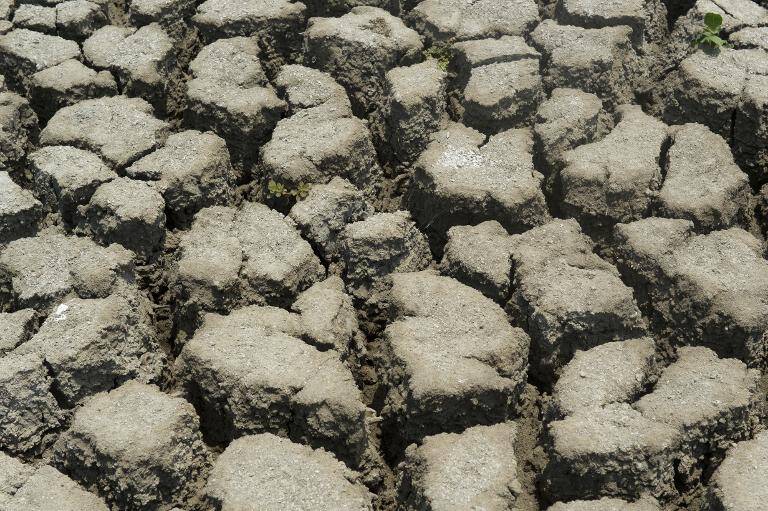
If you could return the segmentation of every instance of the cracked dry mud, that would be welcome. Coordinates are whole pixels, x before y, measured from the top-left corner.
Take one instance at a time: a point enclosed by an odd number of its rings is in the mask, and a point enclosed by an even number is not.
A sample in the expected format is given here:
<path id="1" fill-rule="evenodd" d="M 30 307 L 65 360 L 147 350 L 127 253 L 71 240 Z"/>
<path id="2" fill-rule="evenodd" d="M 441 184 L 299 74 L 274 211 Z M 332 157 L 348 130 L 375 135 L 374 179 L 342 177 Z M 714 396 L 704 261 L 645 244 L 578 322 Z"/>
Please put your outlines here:
<path id="1" fill-rule="evenodd" d="M 767 511 L 768 494 L 768 1 L 744 0 L 0 0 L 0 511 Z M 728 46 L 718 50 L 690 46 L 709 12 L 721 14 Z"/>

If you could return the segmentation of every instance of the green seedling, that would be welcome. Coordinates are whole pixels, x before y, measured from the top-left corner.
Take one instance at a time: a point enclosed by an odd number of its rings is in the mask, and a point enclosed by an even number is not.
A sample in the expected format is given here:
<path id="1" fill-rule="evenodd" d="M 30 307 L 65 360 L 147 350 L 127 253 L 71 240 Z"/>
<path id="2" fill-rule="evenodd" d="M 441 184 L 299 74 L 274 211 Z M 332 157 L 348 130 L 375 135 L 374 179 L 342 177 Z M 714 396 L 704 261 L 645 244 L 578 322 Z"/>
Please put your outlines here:
<path id="1" fill-rule="evenodd" d="M 705 14 L 704 21 L 705 27 L 701 33 L 695 37 L 692 42 L 692 46 L 697 47 L 707 46 L 711 48 L 716 48 L 727 47 L 728 43 L 719 36 L 722 27 L 723 17 L 719 14 L 710 12 Z"/>
<path id="2" fill-rule="evenodd" d="M 447 71 L 451 58 L 451 54 L 450 47 L 446 45 L 433 45 L 423 52 L 425 59 L 436 59 L 438 68 L 443 71 Z"/>
<path id="3" fill-rule="evenodd" d="M 271 180 L 268 182 L 268 192 L 270 197 L 277 198 L 281 198 L 289 196 L 293 196 L 298 200 L 302 200 L 306 198 L 311 189 L 311 185 L 306 183 L 302 182 L 294 189 L 287 188 L 284 184 Z"/>

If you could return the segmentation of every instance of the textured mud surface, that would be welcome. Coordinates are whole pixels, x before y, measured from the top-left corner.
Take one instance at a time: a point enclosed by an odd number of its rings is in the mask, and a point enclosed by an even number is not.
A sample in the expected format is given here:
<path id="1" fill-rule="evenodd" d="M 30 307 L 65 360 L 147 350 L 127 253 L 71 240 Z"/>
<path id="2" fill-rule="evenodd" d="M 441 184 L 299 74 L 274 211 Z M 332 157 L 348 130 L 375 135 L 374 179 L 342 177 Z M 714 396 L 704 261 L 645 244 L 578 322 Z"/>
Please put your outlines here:
<path id="1" fill-rule="evenodd" d="M 768 244 L 768 2 L 751 0 L 0 0 L 0 511 L 765 511 L 768 507 Z M 723 49 L 692 47 L 710 12 L 722 15 Z"/>

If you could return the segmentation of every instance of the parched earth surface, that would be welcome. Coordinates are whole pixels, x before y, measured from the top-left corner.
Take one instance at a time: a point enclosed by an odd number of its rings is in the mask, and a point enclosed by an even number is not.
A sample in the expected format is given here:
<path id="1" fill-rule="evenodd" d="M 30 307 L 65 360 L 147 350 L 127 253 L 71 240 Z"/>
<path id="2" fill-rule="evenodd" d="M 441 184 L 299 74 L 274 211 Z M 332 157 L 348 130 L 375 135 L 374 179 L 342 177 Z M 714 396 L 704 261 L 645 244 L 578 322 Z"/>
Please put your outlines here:
<path id="1" fill-rule="evenodd" d="M 739 0 L 0 0 L 0 511 L 768 511 L 768 244 L 768 2 Z M 718 50 L 691 46 L 709 12 L 721 14 L 727 46 Z"/>

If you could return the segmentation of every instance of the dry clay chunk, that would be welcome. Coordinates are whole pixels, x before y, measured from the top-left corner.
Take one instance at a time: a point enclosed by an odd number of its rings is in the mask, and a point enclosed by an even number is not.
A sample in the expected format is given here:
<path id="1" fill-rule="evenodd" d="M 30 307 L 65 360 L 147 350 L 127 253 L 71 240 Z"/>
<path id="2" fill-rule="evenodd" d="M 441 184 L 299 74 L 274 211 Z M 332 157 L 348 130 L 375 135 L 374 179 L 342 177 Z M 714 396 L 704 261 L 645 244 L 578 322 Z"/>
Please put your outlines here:
<path id="1" fill-rule="evenodd" d="M 234 192 L 235 175 L 230 160 L 225 141 L 213 133 L 188 130 L 168 136 L 165 146 L 139 160 L 124 171 L 130 178 L 152 181 L 155 187 L 163 196 L 169 221 L 174 225 L 188 225 L 196 212 L 205 207 L 228 203 Z"/>
<path id="2" fill-rule="evenodd" d="M 109 71 L 96 71 L 86 66 L 76 59 L 70 59 L 38 72 L 31 76 L 30 89 L 31 102 L 40 113 L 42 118 L 49 119 L 61 108 L 72 105 L 84 100 L 117 94 L 117 83 Z"/>
<path id="3" fill-rule="evenodd" d="M 376 190 L 381 186 L 382 174 L 368 128 L 363 121 L 343 110 L 332 110 L 324 106 L 299 110 L 290 117 L 280 120 L 275 127 L 271 140 L 260 149 L 261 159 L 267 175 L 272 179 L 292 188 L 301 183 L 314 183 L 323 184 L 338 176 L 345 178 L 372 197 L 376 195 Z"/>
<path id="4" fill-rule="evenodd" d="M 402 20 L 377 7 L 359 6 L 339 18 L 312 18 L 304 35 L 304 60 L 310 65 L 329 73 L 347 89 L 356 112 L 362 114 L 382 103 L 386 72 L 395 67 L 413 64 L 420 58 L 422 43 L 418 33 L 406 26 Z"/>
<path id="5" fill-rule="evenodd" d="M 543 97 L 543 89 L 541 77 L 539 73 L 539 58 L 523 58 L 515 61 L 492 63 L 473 68 L 463 94 L 463 121 L 466 125 L 490 134 L 498 133 L 508 129 L 527 126 Z"/>
<path id="6" fill-rule="evenodd" d="M 517 432 L 516 423 L 509 422 L 490 426 L 475 426 L 459 434 L 445 433 L 425 438 L 420 446 L 412 445 L 406 450 L 405 461 L 398 483 L 398 509 L 420 511 L 445 511 L 461 509 L 515 509 L 516 499 L 523 490 L 517 478 L 517 461 L 514 449 Z"/>
<path id="7" fill-rule="evenodd" d="M 647 497 L 634 502 L 630 502 L 619 499 L 611 498 L 606 498 L 590 501 L 583 500 L 573 501 L 566 503 L 558 503 L 548 508 L 547 511 L 662 511 L 659 505 L 653 498 Z"/>
<path id="8" fill-rule="evenodd" d="M 51 466 L 43 465 L 36 469 L 29 465 L 25 465 L 17 460 L 0 453 L 0 507 L 5 511 L 108 511 L 108 508 L 102 499 L 93 494 L 86 491 L 71 479 Z"/>
<path id="9" fill-rule="evenodd" d="M 74 215 L 78 206 L 86 204 L 99 186 L 117 177 L 116 173 L 105 164 L 103 160 L 92 152 L 69 146 L 47 146 L 32 153 L 27 157 L 33 174 L 35 193 L 44 200 L 46 206 L 59 212 L 63 221 L 71 225 L 74 220 Z"/>
<path id="10" fill-rule="evenodd" d="M 178 31 L 184 23 L 194 14 L 195 8 L 195 4 L 194 0 L 132 0 L 128 9 L 129 19 L 134 26 L 141 27 L 156 22 L 168 31 L 170 35 L 174 36 L 183 35 L 186 27 Z"/>
<path id="11" fill-rule="evenodd" d="M 118 508 L 145 511 L 170 508 L 174 505 L 182 505 L 195 494 L 209 467 L 209 455 L 199 431 L 198 418 L 192 405 L 182 399 L 164 394 L 153 386 L 131 381 L 110 392 L 96 395 L 75 412 L 70 429 L 60 437 L 55 446 L 54 463 L 88 488 L 93 488 L 112 505 Z"/>
<path id="12" fill-rule="evenodd" d="M 658 208 L 660 216 L 690 219 L 699 231 L 708 231 L 738 226 L 749 229 L 754 221 L 752 198 L 748 176 L 735 164 L 731 151 L 725 140 L 701 124 L 688 124 L 672 129 L 671 146 L 663 163 L 666 169 L 664 183 L 659 193 Z"/>
<path id="13" fill-rule="evenodd" d="M 633 85 L 641 73 L 638 58 L 630 42 L 631 28 L 627 26 L 609 27 L 598 29 L 589 29 L 571 26 L 559 25 L 554 20 L 545 20 L 531 34 L 533 45 L 543 54 L 544 68 L 543 80 L 548 90 L 558 87 L 570 87 L 598 95 L 611 108 L 620 104 L 631 103 L 634 98 Z"/>
<path id="14" fill-rule="evenodd" d="M 133 268 L 134 254 L 116 245 L 104 248 L 85 238 L 67 236 L 51 231 L 44 231 L 35 237 L 19 239 L 9 244 L 0 255 L 0 272 L 4 288 L 10 291 L 9 301 L 15 309 L 30 307 L 40 310 L 51 308 L 67 296 L 72 295 L 88 298 L 106 297 L 117 289 L 124 288 L 134 281 Z"/>
<path id="15" fill-rule="evenodd" d="M 57 30 L 60 35 L 69 39 L 82 40 L 88 37 L 99 28 L 107 24 L 107 19 L 106 12 L 108 8 L 103 1 L 94 2 L 87 0 L 67 0 L 56 4 L 56 24 Z"/>
<path id="16" fill-rule="evenodd" d="M 360 465 L 367 448 L 366 410 L 351 373 L 343 364 L 335 351 L 319 351 L 300 339 L 259 323 L 261 310 L 252 306 L 236 310 L 227 316 L 208 314 L 192 339 L 186 343 L 176 363 L 176 374 L 201 412 L 203 429 L 213 442 L 225 443 L 245 434 L 272 432 L 333 452 L 352 466 Z"/>
<path id="17" fill-rule="evenodd" d="M 11 354 L 0 358 L 0 449 L 16 454 L 28 453 L 45 447 L 46 438 L 60 426 L 63 418 L 56 400 L 51 392 L 52 381 L 40 356 L 34 354 L 22 355 Z"/>
<path id="18" fill-rule="evenodd" d="M 560 206 L 566 214 L 575 218 L 589 231 L 602 233 L 610 230 L 615 223 L 632 221 L 648 216 L 652 205 L 652 193 L 660 188 L 662 180 L 660 162 L 663 146 L 668 137 L 667 128 L 665 124 L 646 114 L 637 106 L 622 105 L 618 110 L 618 122 L 609 135 L 597 142 L 580 146 L 564 155 L 565 167 L 560 173 L 562 197 Z"/>
<path id="19" fill-rule="evenodd" d="M 549 462 L 543 476 L 544 493 L 552 500 L 590 499 L 605 496 L 637 498 L 645 493 L 658 498 L 667 498 L 676 494 L 674 483 L 676 450 L 679 442 L 678 431 L 673 427 L 648 419 L 625 403 L 616 403 L 600 407 L 581 409 L 569 417 L 549 424 Z"/>
<path id="20" fill-rule="evenodd" d="M 0 357 L 4 356 L 18 346 L 29 339 L 36 328 L 36 313 L 34 309 L 23 309 L 15 312 L 0 312 Z"/>
<path id="21" fill-rule="evenodd" d="M 579 225 L 573 220 L 555 220 L 547 224 L 512 237 L 510 241 L 514 268 L 512 301 L 519 315 L 519 321 L 526 325 L 532 340 L 532 373 L 545 382 L 551 381 L 576 350 L 589 348 L 610 341 L 640 336 L 645 333 L 645 324 L 634 298 L 632 289 L 623 283 L 616 268 L 592 252 L 592 241 L 580 231 Z"/>
<path id="22" fill-rule="evenodd" d="M 693 232 L 693 225 L 690 221 L 652 218 L 617 226 L 615 234 L 617 240 L 616 261 L 626 281 L 636 289 L 642 290 L 641 301 L 648 301 L 652 311 L 651 319 L 672 343 L 708 346 L 722 357 L 740 359 L 750 366 L 763 367 L 768 360 L 766 350 L 765 333 L 768 328 L 768 262 L 763 257 L 761 242 L 745 231 L 735 228 L 696 236 Z"/>
<path id="23" fill-rule="evenodd" d="M 340 248 L 341 244 L 340 235 L 347 224 L 363 220 L 372 214 L 373 210 L 366 202 L 364 194 L 348 181 L 342 178 L 335 177 L 326 185 L 314 185 L 304 200 L 299 201 L 292 207 L 289 216 L 297 225 L 301 232 L 302 236 L 310 242 L 327 264 L 340 258 Z"/>
<path id="24" fill-rule="evenodd" d="M 539 12 L 535 0 L 477 0 L 469 2 L 465 0 L 424 0 L 415 7 L 408 15 L 415 29 L 426 37 L 430 44 L 438 44 L 475 39 L 496 38 L 507 35 L 525 36 L 539 23 Z"/>
<path id="25" fill-rule="evenodd" d="M 120 294 L 113 294 L 106 298 L 86 299 L 75 298 L 62 302 L 48 317 L 34 336 L 11 353 L 22 354 L 35 353 L 43 358 L 56 383 L 57 394 L 63 405 L 72 407 L 86 397 L 107 390 L 128 380 L 157 381 L 163 368 L 164 357 L 158 346 L 154 329 L 150 322 L 150 305 L 137 296 L 124 296 Z"/>
<path id="26" fill-rule="evenodd" d="M 259 59 L 260 50 L 255 38 L 236 37 L 229 39 L 221 39 L 203 48 L 189 66 L 193 79 L 187 83 L 187 107 L 185 118 L 190 126 L 202 131 L 211 130 L 226 140 L 230 148 L 244 153 L 251 146 L 266 139 L 287 107 L 270 86 Z"/>
<path id="27" fill-rule="evenodd" d="M 286 217 L 262 204 L 246 202 L 240 210 L 217 206 L 201 210 L 196 216 L 191 229 L 181 236 L 176 267 L 175 286 L 183 305 L 178 312 L 188 321 L 194 323 L 202 311 L 226 312 L 241 305 L 267 303 L 277 305 L 291 303 L 299 292 L 324 276 L 324 269 L 310 247 Z"/>
<path id="28" fill-rule="evenodd" d="M 18 94 L 0 91 L 0 170 L 7 170 L 23 158 L 28 146 L 33 142 L 29 139 L 35 136 L 38 128 L 38 120 L 28 101 Z"/>
<path id="29" fill-rule="evenodd" d="M 87 233 L 97 242 L 106 246 L 116 243 L 132 251 L 144 261 L 153 260 L 162 250 L 166 232 L 165 203 L 162 196 L 151 183 L 120 177 L 100 185 L 96 190 L 87 205 L 78 208 L 78 213 L 82 218 L 77 230 Z"/>
<path id="30" fill-rule="evenodd" d="M 169 127 L 167 123 L 153 117 L 153 110 L 149 103 L 139 98 L 131 98 L 124 96 L 111 97 L 86 100 L 60 110 L 54 115 L 40 135 L 41 145 L 71 145 L 96 152 L 114 167 L 123 168 L 142 156 L 163 144 L 168 135 Z"/>
<path id="31" fill-rule="evenodd" d="M 98 69 L 108 69 L 115 73 L 125 94 L 140 95 L 154 104 L 160 105 L 164 95 L 168 93 L 169 78 L 172 71 L 172 66 L 176 64 L 174 55 L 175 47 L 173 40 L 158 24 L 154 23 L 137 29 L 114 26 L 105 26 L 97 31 L 83 43 L 83 53 L 86 60 Z"/>
<path id="32" fill-rule="evenodd" d="M 231 443 L 216 461 L 204 491 L 214 511 L 258 509 L 262 511 L 284 511 L 287 507 L 293 511 L 372 511 L 372 496 L 359 481 L 359 477 L 327 452 L 310 448 L 270 434 L 261 434 L 240 438 Z"/>
<path id="33" fill-rule="evenodd" d="M 345 89 L 327 73 L 312 68 L 299 65 L 286 65 L 281 68 L 274 81 L 275 85 L 281 96 L 285 98 L 294 113 L 300 110 L 323 106 L 330 114 L 342 117 L 352 115 L 350 102 Z"/>
<path id="34" fill-rule="evenodd" d="M 407 165 L 416 160 L 428 143 L 430 135 L 438 130 L 446 113 L 446 92 L 448 76 L 432 59 L 421 63 L 392 69 L 386 73 L 386 94 L 381 123 L 382 141 L 398 163 Z"/>
<path id="35" fill-rule="evenodd" d="M 750 438 L 758 425 L 760 395 L 757 390 L 760 373 L 754 369 L 747 369 L 742 362 L 732 359 L 720 359 L 706 347 L 683 347 L 678 350 L 678 360 L 663 371 L 653 391 L 640 399 L 634 406 L 646 417 L 674 428 L 678 431 L 683 441 L 684 457 L 678 468 L 678 472 L 689 477 L 696 475 L 694 463 L 715 464 L 722 458 L 724 452 L 732 443 Z"/>
<path id="36" fill-rule="evenodd" d="M 417 222 L 442 237 L 453 225 L 472 225 L 488 220 L 498 220 L 509 232 L 521 232 L 546 222 L 550 217 L 541 187 L 543 176 L 533 168 L 531 131 L 524 129 L 510 130 L 494 136 L 484 143 L 486 137 L 479 132 L 454 123 L 448 129 L 435 134 L 432 141 L 416 163 L 408 194 L 407 205 Z"/>
<path id="37" fill-rule="evenodd" d="M 768 102 L 768 51 L 759 48 L 741 49 L 726 48 L 715 54 L 698 51 L 684 60 L 668 81 L 669 93 L 665 94 L 666 116 L 672 122 L 698 122 L 706 125 L 716 133 L 731 141 L 738 162 L 755 179 L 762 183 L 768 180 L 765 169 L 768 161 L 768 122 L 764 113 Z"/>
<path id="38" fill-rule="evenodd" d="M 0 71 L 10 83 L 20 90 L 26 90 L 29 78 L 35 73 L 56 65 L 70 59 L 78 59 L 82 56 L 77 42 L 25 29 L 17 29 L 0 36 Z"/>
<path id="39" fill-rule="evenodd" d="M 35 235 L 44 213 L 43 206 L 30 191 L 24 189 L 12 180 L 8 172 L 0 171 L 0 246 L 17 239 Z"/>
<path id="40" fill-rule="evenodd" d="M 556 9 L 556 16 L 559 22 L 565 25 L 574 25 L 589 28 L 599 28 L 626 25 L 632 27 L 632 40 L 634 45 L 639 48 L 647 42 L 657 42 L 667 35 L 667 27 L 666 8 L 662 0 L 627 0 L 619 2 L 612 0 L 560 0 Z"/>
<path id="41" fill-rule="evenodd" d="M 549 99 L 542 103 L 536 113 L 534 128 L 535 144 L 545 163 L 541 171 L 546 172 L 551 181 L 565 165 L 565 156 L 568 151 L 584 144 L 588 144 L 604 137 L 612 126 L 612 121 L 603 108 L 602 102 L 597 96 L 575 89 L 557 88 L 552 91 Z"/>
<path id="42" fill-rule="evenodd" d="M 13 18 L 13 22 L 16 27 L 47 33 L 55 32 L 56 28 L 56 11 L 55 7 L 47 7 L 39 5 L 25 4 L 21 4 L 16 8 Z"/>
<path id="43" fill-rule="evenodd" d="M 741 442 L 730 449 L 726 457 L 710 480 L 708 499 L 712 511 L 761 511 L 768 499 L 768 488 L 765 484 L 765 475 L 768 468 L 768 432 L 761 432 L 752 440 Z"/>
<path id="44" fill-rule="evenodd" d="M 556 414 L 560 416 L 572 415 L 582 409 L 620 402 L 631 402 L 643 392 L 656 376 L 655 344 L 651 338 L 640 338 L 602 344 L 586 351 L 579 351 L 565 367 L 553 389 L 553 402 Z"/>
<path id="45" fill-rule="evenodd" d="M 455 43 L 450 46 L 450 60 L 448 66 L 449 72 L 457 74 L 451 86 L 462 90 L 466 85 L 474 68 L 497 63 L 511 62 L 528 59 L 540 59 L 540 53 L 530 46 L 522 36 L 503 36 L 498 38 L 470 40 Z"/>
<path id="46" fill-rule="evenodd" d="M 292 0 L 207 0 L 197 6 L 197 12 L 191 20 L 198 28 L 206 41 L 236 36 L 256 36 L 264 47 L 270 48 L 285 57 L 298 51 L 300 46 L 300 35 L 304 26 L 306 6 L 302 3 Z"/>
<path id="47" fill-rule="evenodd" d="M 393 273 L 416 272 L 425 269 L 433 262 L 427 239 L 418 229 L 408 213 L 404 211 L 398 211 L 394 213 L 377 213 L 364 220 L 348 224 L 341 234 L 341 243 L 342 261 L 345 268 L 344 277 L 347 283 L 347 287 L 354 296 L 363 299 L 369 298 L 379 290 L 386 277 Z"/>
<path id="48" fill-rule="evenodd" d="M 390 300 L 392 322 L 387 326 L 384 335 L 386 348 L 386 379 L 389 389 L 383 415 L 398 424 L 400 433 L 408 443 L 442 431 L 457 431 L 476 424 L 486 424 L 505 420 L 513 412 L 525 381 L 528 359 L 529 337 L 520 329 L 511 327 L 503 309 L 477 291 L 453 279 L 428 272 L 394 274 Z"/>

